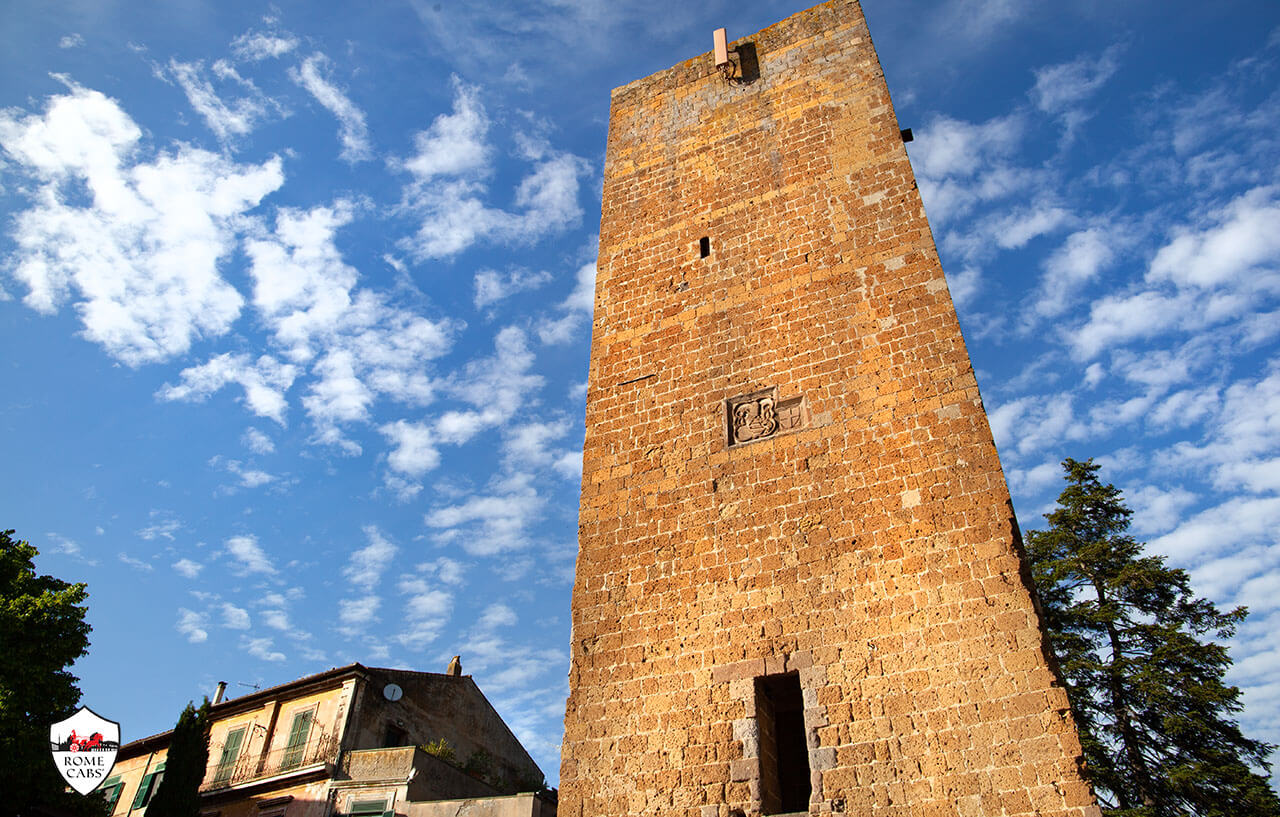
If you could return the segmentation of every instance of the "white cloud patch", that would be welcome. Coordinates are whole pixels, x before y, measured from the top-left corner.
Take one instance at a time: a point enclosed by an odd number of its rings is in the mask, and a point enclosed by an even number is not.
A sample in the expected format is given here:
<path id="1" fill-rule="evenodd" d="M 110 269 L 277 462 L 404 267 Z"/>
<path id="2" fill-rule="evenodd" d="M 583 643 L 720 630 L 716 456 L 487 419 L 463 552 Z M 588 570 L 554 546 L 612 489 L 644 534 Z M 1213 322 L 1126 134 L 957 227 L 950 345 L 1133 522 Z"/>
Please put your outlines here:
<path id="1" fill-rule="evenodd" d="M 448 591 L 430 587 L 424 579 L 417 577 L 406 577 L 401 580 L 398 589 L 405 598 L 402 607 L 404 627 L 396 640 L 408 649 L 420 649 L 436 639 L 449 620 L 453 605 L 453 595 Z"/>
<path id="2" fill-rule="evenodd" d="M 596 262 L 594 259 L 578 268 L 575 278 L 575 287 L 559 307 L 563 315 L 558 319 L 544 319 L 540 321 L 537 332 L 543 343 L 552 344 L 562 344 L 570 342 L 579 326 L 589 322 L 594 310 L 595 281 L 597 272 Z"/>
<path id="3" fill-rule="evenodd" d="M 190 643 L 201 643 L 206 641 L 208 637 L 206 615 L 184 608 L 178 608 L 178 619 L 175 625 L 175 629 L 187 638 Z"/>
<path id="4" fill-rule="evenodd" d="M 454 256 L 481 239 L 491 238 L 505 244 L 528 244 L 577 224 L 583 213 L 578 201 L 579 179 L 591 170 L 585 160 L 567 153 L 548 154 L 536 160 L 534 168 L 516 187 L 512 211 L 491 207 L 481 199 L 486 189 L 479 179 L 490 169 L 488 159 L 489 149 L 483 139 L 489 123 L 474 89 L 455 81 L 454 113 L 437 118 L 429 130 L 416 135 L 417 154 L 399 164 L 414 177 L 405 192 L 406 208 L 423 219 L 418 233 L 401 245 L 420 260 Z"/>
<path id="5" fill-rule="evenodd" d="M 367 593 L 371 592 L 397 552 L 396 546 L 385 537 L 375 525 L 366 525 L 363 530 L 368 542 L 367 546 L 353 552 L 347 566 L 342 571 L 344 576 L 357 588 Z"/>
<path id="6" fill-rule="evenodd" d="M 454 91 L 453 113 L 438 116 L 427 130 L 418 132 L 414 138 L 416 153 L 400 165 L 412 174 L 420 184 L 439 176 L 482 175 L 488 171 L 491 149 L 485 140 L 489 122 L 479 98 L 479 89 L 462 83 L 455 75 L 452 79 Z"/>
<path id="7" fill-rule="evenodd" d="M 69 49 L 81 47 L 86 43 L 82 35 L 78 33 L 71 33 L 60 38 L 58 45 L 60 49 Z"/>
<path id="8" fill-rule="evenodd" d="M 436 446 L 437 442 L 430 426 L 422 423 L 412 423 L 402 420 L 383 425 L 379 430 L 394 447 L 387 459 L 388 465 L 393 471 L 413 477 L 418 477 L 437 466 L 441 460 Z"/>
<path id="9" fill-rule="evenodd" d="M 218 272 L 219 262 L 233 250 L 238 220 L 284 182 L 280 159 L 273 158 L 259 165 L 240 165 L 220 156 L 182 144 L 148 162 L 136 161 L 142 132 L 114 100 L 70 83 L 70 94 L 51 98 L 43 115 L 23 116 L 11 110 L 0 112 L 0 148 L 37 184 L 32 206 L 13 218 L 14 277 L 28 288 L 25 304 L 48 315 L 72 299 L 84 325 L 83 335 L 129 366 L 165 360 L 186 352 L 196 338 L 222 335 L 238 316 L 244 299 Z"/>
<path id="10" fill-rule="evenodd" d="M 552 277 L 550 273 L 545 271 L 532 272 L 521 268 L 514 268 L 504 274 L 490 269 L 481 270 L 474 275 L 474 303 L 477 309 L 482 309 L 521 292 L 538 288 L 550 281 Z"/>
<path id="11" fill-rule="evenodd" d="M 248 427 L 241 438 L 242 444 L 252 452 L 263 455 L 269 454 L 275 452 L 275 445 L 271 438 L 266 434 L 258 429 L 253 427 Z"/>
<path id="12" fill-rule="evenodd" d="M 285 394 L 298 376 L 298 367 L 264 354 L 253 362 L 246 353 L 221 353 L 202 364 L 182 369 L 180 384 L 165 384 L 156 394 L 156 398 L 168 401 L 202 402 L 227 385 L 238 384 L 243 390 L 243 401 L 247 409 L 258 416 L 273 420 L 284 426 L 288 404 Z"/>
<path id="13" fill-rule="evenodd" d="M 1035 71 L 1036 83 L 1030 94 L 1039 109 L 1051 114 L 1059 114 L 1078 106 L 1094 94 L 1119 68 L 1119 47 L 1113 45 L 1097 58 L 1082 56 L 1070 62 L 1045 67 Z"/>
<path id="14" fill-rule="evenodd" d="M 132 557 L 125 553 L 121 552 L 118 556 L 119 561 L 132 568 L 144 572 L 151 572 L 155 569 L 153 565 L 138 558 Z"/>
<path id="15" fill-rule="evenodd" d="M 278 58 L 295 50 L 299 44 L 297 38 L 290 34 L 286 34 L 250 31 L 235 38 L 231 44 L 234 55 L 239 59 L 251 62 Z"/>
<path id="16" fill-rule="evenodd" d="M 1072 233 L 1060 247 L 1051 254 L 1044 264 L 1045 271 L 1041 280 L 1040 291 L 1034 306 L 1034 312 L 1041 317 L 1056 317 L 1067 311 L 1078 299 L 1081 289 L 1095 279 L 1101 271 L 1113 262 L 1115 254 L 1112 248 L 1114 238 L 1101 228 L 1089 228 Z"/>
<path id="17" fill-rule="evenodd" d="M 223 619 L 223 626 L 228 629 L 246 630 L 250 628 L 251 624 L 251 620 L 248 611 L 243 608 L 238 607 L 230 603 L 222 603 L 221 608 Z"/>
<path id="18" fill-rule="evenodd" d="M 525 474 L 517 474 L 497 481 L 494 493 L 472 496 L 460 503 L 440 507 L 425 515 L 426 525 L 440 532 L 436 534 L 437 541 L 457 543 L 469 554 L 483 556 L 525 548 L 532 544 L 527 529 L 541 514 L 546 501 L 536 490 L 532 476 Z"/>
<path id="19" fill-rule="evenodd" d="M 261 660 L 276 663 L 286 661 L 285 654 L 275 649 L 272 638 L 251 638 L 246 636 L 242 641 L 242 646 L 248 654 Z"/>
<path id="20" fill-rule="evenodd" d="M 372 624 L 379 620 L 377 614 L 382 601 L 379 597 L 371 595 L 359 598 L 339 600 L 339 622 L 338 631 L 350 638 L 360 635 Z"/>
<path id="21" fill-rule="evenodd" d="M 205 566 L 188 558 L 183 558 L 173 563 L 172 568 L 178 573 L 186 578 L 191 579 L 197 578 Z"/>
<path id="22" fill-rule="evenodd" d="M 371 158 L 372 152 L 364 113 L 335 85 L 326 76 L 330 70 L 330 61 L 325 55 L 317 53 L 305 59 L 299 68 L 290 70 L 290 76 L 339 121 L 339 139 L 342 146 L 340 157 L 349 162 L 355 162 Z"/>
<path id="23" fill-rule="evenodd" d="M 1173 238 L 1156 253 L 1141 285 L 1132 292 L 1105 296 L 1092 304 L 1088 320 L 1071 330 L 1067 338 L 1076 357 L 1086 361 L 1107 349 L 1166 333 L 1200 331 L 1216 325 L 1240 321 L 1254 313 L 1257 308 L 1280 292 L 1280 232 L 1273 228 L 1280 220 L 1280 188 L 1264 187 L 1250 190 L 1204 216 L 1197 224 L 1175 230 Z"/>
<path id="24" fill-rule="evenodd" d="M 459 323 L 448 319 L 434 321 L 393 304 L 376 292 L 356 288 L 359 272 L 344 262 L 335 242 L 336 231 L 354 218 L 353 205 L 341 200 L 330 206 L 303 211 L 281 208 L 273 233 L 263 233 L 246 243 L 254 285 L 253 304 L 287 356 L 298 365 L 309 364 L 314 379 L 302 403 L 316 429 L 316 441 L 339 446 L 349 453 L 359 453 L 360 447 L 344 437 L 342 425 L 368 422 L 375 401 L 379 395 L 422 406 L 434 399 L 434 384 L 425 372 L 427 362 L 447 352 Z"/>
<path id="25" fill-rule="evenodd" d="M 239 563 L 239 571 L 241 575 L 256 573 L 273 575 L 277 572 L 269 557 L 259 544 L 257 538 L 252 535 L 242 535 L 229 538 L 225 543 L 228 554 Z"/>
<path id="26" fill-rule="evenodd" d="M 214 64 L 214 74 L 226 84 L 234 84 L 247 94 L 227 102 L 218 94 L 200 61 L 185 63 L 170 59 L 168 70 L 182 90 L 192 108 L 204 121 L 220 142 L 226 145 L 251 132 L 257 123 L 271 114 L 275 107 L 250 80 L 244 78 L 228 63 L 221 61 Z"/>

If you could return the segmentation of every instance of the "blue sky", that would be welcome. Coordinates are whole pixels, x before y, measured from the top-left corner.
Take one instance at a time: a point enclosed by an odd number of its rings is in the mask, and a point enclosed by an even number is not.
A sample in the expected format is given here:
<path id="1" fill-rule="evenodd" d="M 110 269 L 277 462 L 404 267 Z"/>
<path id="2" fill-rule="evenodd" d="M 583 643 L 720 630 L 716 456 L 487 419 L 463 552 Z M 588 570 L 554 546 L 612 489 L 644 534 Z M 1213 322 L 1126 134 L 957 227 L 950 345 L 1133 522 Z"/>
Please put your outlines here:
<path id="1" fill-rule="evenodd" d="M 228 680 L 232 695 L 353 661 L 440 671 L 456 653 L 555 782 L 562 725 L 591 304 L 609 90 L 709 49 L 714 27 L 742 37 L 805 7 L 805 3 L 556 0 L 528 5 L 434 2 L 332 3 L 48 1 L 6 4 L 0 34 L 0 346 L 1 524 L 40 547 L 39 570 L 89 584 L 92 651 L 75 666 L 87 705 L 121 722 L 124 741 L 169 729 L 182 705 Z M 1280 743 L 1280 362 L 1280 5 L 1270 2 L 955 0 L 866 0 L 864 5 L 914 164 L 1023 527 L 1037 527 L 1060 489 L 1059 460 L 1095 456 L 1135 509 L 1134 533 L 1191 574 L 1200 594 L 1253 611 L 1232 645 L 1247 734 Z"/>

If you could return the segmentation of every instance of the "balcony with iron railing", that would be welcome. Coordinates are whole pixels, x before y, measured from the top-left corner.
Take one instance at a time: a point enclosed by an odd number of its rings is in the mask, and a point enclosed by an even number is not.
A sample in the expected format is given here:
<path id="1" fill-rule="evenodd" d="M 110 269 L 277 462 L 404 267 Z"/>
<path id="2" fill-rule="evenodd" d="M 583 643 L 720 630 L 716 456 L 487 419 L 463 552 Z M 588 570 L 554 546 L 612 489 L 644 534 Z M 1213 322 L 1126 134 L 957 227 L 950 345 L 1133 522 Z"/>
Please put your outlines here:
<path id="1" fill-rule="evenodd" d="M 336 733 L 323 733 L 305 742 L 291 746 L 279 747 L 268 752 L 240 752 L 233 762 L 220 762 L 220 752 L 211 747 L 210 754 L 211 760 L 203 783 L 200 788 L 200 792 L 212 792 L 287 774 L 297 773 L 337 762 L 339 750 L 339 741 Z"/>

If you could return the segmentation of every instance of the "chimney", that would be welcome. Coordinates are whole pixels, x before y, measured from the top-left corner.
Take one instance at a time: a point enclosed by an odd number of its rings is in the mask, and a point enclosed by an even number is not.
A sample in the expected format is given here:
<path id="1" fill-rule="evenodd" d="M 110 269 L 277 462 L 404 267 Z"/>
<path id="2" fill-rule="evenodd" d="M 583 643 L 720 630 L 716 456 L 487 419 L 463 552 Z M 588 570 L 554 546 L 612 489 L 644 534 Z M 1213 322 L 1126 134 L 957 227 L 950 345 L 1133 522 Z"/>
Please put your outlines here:
<path id="1" fill-rule="evenodd" d="M 446 674 L 450 676 L 457 677 L 461 676 L 460 656 L 455 655 L 447 667 Z"/>
<path id="2" fill-rule="evenodd" d="M 219 681 L 216 688 L 212 704 L 219 704 L 224 698 L 227 686 L 227 682 L 223 681 Z"/>

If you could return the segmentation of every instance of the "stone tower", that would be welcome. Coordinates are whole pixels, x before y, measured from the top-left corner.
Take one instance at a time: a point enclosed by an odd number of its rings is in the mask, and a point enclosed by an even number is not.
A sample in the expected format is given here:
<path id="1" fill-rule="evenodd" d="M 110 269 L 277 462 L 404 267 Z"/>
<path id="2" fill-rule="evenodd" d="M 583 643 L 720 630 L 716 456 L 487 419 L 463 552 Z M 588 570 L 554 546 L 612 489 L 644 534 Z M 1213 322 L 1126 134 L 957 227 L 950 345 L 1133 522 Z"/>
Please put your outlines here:
<path id="1" fill-rule="evenodd" d="M 835 0 L 730 45 L 733 61 L 723 73 L 708 53 L 612 92 L 590 369 L 570 676 L 560 790 L 561 817 L 656 814 L 710 817 L 785 813 L 883 815 L 1080 815 L 1099 813 L 1078 770 L 1081 750 L 1063 690 L 1057 684 L 1023 566 L 1009 495 L 885 82 L 858 2 Z"/>

